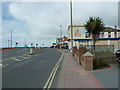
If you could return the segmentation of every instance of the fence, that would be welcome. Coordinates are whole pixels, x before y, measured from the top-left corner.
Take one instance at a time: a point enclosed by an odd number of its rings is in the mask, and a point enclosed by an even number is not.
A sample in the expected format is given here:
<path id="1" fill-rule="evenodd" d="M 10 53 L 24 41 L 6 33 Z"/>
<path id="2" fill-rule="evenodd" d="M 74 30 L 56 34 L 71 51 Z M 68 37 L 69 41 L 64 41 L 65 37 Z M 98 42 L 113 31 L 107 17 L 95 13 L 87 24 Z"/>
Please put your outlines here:
<path id="1" fill-rule="evenodd" d="M 95 52 L 110 52 L 114 53 L 114 45 L 95 45 Z M 84 47 L 87 48 L 85 49 L 91 52 L 93 52 L 94 47 L 92 46 L 94 45 L 88 45 Z"/>

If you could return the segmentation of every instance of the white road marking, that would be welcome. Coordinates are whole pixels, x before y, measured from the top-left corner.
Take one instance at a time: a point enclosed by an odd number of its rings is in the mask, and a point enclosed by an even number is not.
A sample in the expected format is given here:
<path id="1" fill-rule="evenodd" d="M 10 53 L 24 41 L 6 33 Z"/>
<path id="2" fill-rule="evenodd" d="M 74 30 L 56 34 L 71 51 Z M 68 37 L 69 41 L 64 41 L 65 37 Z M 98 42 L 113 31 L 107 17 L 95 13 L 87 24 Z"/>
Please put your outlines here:
<path id="1" fill-rule="evenodd" d="M 2 67 L 2 64 L 0 64 L 0 67 Z"/>
<path id="2" fill-rule="evenodd" d="M 25 59 L 28 59 L 32 57 L 29 56 L 25 56 L 27 57 L 23 56 L 18 56 Z"/>
<path id="3" fill-rule="evenodd" d="M 33 55 L 36 56 L 40 54 L 35 54 L 37 55 Z"/>
<path id="4" fill-rule="evenodd" d="M 10 64 L 6 64 L 6 65 L 1 66 L 4 67 L 5 67 L 9 65 Z"/>
<path id="5" fill-rule="evenodd" d="M 23 54 L 25 56 L 28 54 Z"/>
<path id="6" fill-rule="evenodd" d="M 45 89 L 49 90 L 49 88 L 50 88 L 52 83 L 57 71 L 59 66 L 60 66 L 61 61 L 62 62 L 64 55 L 62 51 L 62 56 L 61 57 L 56 64 L 51 73 L 43 89 L 43 90 L 47 90 Z"/>
<path id="7" fill-rule="evenodd" d="M 10 60 L 10 58 L 6 58 L 8 59 L 3 59 L 2 62 L 5 61 Z"/>
<path id="8" fill-rule="evenodd" d="M 10 58 L 16 61 L 22 61 L 16 58 Z"/>
<path id="9" fill-rule="evenodd" d="M 9 64 L 4 65 L 0 64 L 0 66 L 1 68 L 9 65 Z"/>

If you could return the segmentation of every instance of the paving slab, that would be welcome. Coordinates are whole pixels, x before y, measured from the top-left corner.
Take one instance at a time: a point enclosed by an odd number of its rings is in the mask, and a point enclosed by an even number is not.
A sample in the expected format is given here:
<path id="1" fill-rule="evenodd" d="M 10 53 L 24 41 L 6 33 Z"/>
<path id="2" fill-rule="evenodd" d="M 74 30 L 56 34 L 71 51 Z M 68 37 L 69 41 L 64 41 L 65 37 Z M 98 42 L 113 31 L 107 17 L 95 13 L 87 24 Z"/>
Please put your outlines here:
<path id="1" fill-rule="evenodd" d="M 88 72 L 83 69 L 77 62 L 71 54 L 72 53 L 67 53 L 66 51 L 61 68 L 61 71 L 59 77 L 57 88 L 105 88 L 99 80 L 95 77 L 94 76 L 91 72 Z"/>

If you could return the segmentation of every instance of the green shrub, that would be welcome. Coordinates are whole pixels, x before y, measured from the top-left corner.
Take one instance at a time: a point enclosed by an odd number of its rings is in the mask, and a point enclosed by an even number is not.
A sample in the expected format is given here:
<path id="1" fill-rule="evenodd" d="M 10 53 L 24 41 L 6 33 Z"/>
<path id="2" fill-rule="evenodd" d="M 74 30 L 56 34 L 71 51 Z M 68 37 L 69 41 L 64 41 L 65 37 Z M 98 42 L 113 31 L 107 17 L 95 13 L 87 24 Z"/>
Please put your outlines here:
<path id="1" fill-rule="evenodd" d="M 101 67 L 105 67 L 109 65 L 107 61 L 105 60 L 100 60 L 100 62 L 99 62 L 101 66 Z"/>
<path id="2" fill-rule="evenodd" d="M 98 59 L 94 59 L 93 62 L 93 67 L 94 71 L 96 69 L 105 68 L 103 67 L 108 67 L 109 65 L 107 61 L 106 60 Z"/>

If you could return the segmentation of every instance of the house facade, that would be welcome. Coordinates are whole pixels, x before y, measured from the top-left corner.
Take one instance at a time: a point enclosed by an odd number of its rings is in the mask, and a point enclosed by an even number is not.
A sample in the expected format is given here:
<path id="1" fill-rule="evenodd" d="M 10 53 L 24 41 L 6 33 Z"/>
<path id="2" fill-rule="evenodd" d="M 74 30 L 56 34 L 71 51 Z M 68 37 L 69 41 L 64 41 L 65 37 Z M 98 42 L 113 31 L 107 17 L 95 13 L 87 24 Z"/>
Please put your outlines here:
<path id="1" fill-rule="evenodd" d="M 100 37 L 98 41 L 97 40 L 96 45 L 112 45 L 114 46 L 114 50 L 120 49 L 120 30 L 116 28 L 106 27 L 105 28 L 101 33 L 100 31 Z M 84 26 L 85 25 L 73 25 L 73 46 L 75 46 L 79 48 L 79 46 L 83 45 L 81 46 L 89 45 L 93 45 L 93 40 L 91 36 L 87 31 Z M 68 29 L 68 36 L 69 44 L 68 42 L 69 48 L 70 50 L 71 48 L 71 27 L 69 24 Z"/>
<path id="2" fill-rule="evenodd" d="M 57 38 L 56 40 L 56 44 L 58 48 L 63 48 L 67 49 L 68 47 L 68 37 L 65 36 L 61 38 Z"/>

